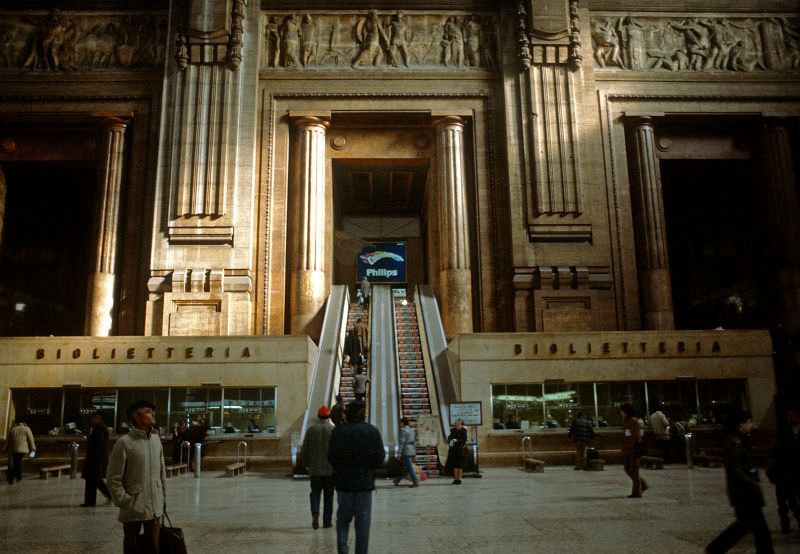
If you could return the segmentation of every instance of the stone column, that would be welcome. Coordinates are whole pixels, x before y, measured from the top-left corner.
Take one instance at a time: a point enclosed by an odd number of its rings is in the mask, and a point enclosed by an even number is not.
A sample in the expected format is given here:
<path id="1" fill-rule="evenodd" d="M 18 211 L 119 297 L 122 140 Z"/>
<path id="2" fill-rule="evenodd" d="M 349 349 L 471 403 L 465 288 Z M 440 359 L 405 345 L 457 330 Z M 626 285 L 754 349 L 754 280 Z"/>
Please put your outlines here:
<path id="1" fill-rule="evenodd" d="M 761 130 L 761 152 L 764 180 L 768 193 L 768 210 L 769 230 L 773 251 L 773 259 L 777 260 L 778 293 L 780 322 L 786 331 L 795 332 L 800 331 L 800 214 L 794 169 L 792 162 L 792 150 L 787 121 L 776 118 L 767 118 Z"/>
<path id="2" fill-rule="evenodd" d="M 299 116 L 292 119 L 295 131 L 294 147 L 292 153 L 292 197 L 295 203 L 293 209 L 296 240 L 289 243 L 292 250 L 293 262 L 290 285 L 291 294 L 290 307 L 290 330 L 292 334 L 305 333 L 309 324 L 323 307 L 329 288 L 325 272 L 327 260 L 326 243 L 326 204 L 325 149 L 326 129 L 330 123 L 324 118 L 310 116 Z"/>
<path id="3" fill-rule="evenodd" d="M 98 208 L 95 260 L 93 270 L 90 275 L 88 287 L 85 333 L 90 336 L 108 336 L 112 333 L 116 308 L 116 261 L 117 253 L 120 193 L 125 145 L 124 136 L 127 123 L 121 119 L 110 118 L 101 122 L 106 133 L 104 157 L 99 186 L 101 196 Z"/>
<path id="4" fill-rule="evenodd" d="M 453 116 L 445 116 L 434 120 L 436 144 L 437 171 L 436 175 L 439 194 L 440 262 L 440 282 L 442 314 L 446 336 L 452 337 L 460 333 L 473 333 L 472 304 L 472 293 L 467 199 L 465 175 L 464 146 L 464 122 L 462 118 Z"/>
<path id="5" fill-rule="evenodd" d="M 655 151 L 655 139 L 652 117 L 640 117 L 633 120 L 633 148 L 629 151 L 632 158 L 631 169 L 631 181 L 638 204 L 634 202 L 634 209 L 640 213 L 633 214 L 636 222 L 639 278 L 644 329 L 661 330 L 674 329 L 674 317 L 670 276 L 668 260 L 664 208 L 659 166 Z"/>

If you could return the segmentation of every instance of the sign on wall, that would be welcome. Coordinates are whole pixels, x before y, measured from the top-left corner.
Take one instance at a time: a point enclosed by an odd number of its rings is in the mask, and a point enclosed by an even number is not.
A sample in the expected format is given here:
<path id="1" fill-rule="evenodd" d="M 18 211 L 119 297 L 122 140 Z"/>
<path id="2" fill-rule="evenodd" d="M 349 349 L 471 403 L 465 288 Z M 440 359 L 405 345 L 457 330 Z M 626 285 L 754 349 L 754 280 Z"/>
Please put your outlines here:
<path id="1" fill-rule="evenodd" d="M 482 419 L 482 404 L 479 400 L 474 402 L 454 402 L 449 404 L 450 425 L 454 427 L 456 419 L 462 419 L 465 426 L 479 426 L 483 424 Z"/>
<path id="2" fill-rule="evenodd" d="M 361 280 L 365 275 L 371 283 L 401 283 L 406 281 L 406 242 L 392 242 L 390 243 L 377 243 L 363 247 L 357 261 L 358 279 Z"/>

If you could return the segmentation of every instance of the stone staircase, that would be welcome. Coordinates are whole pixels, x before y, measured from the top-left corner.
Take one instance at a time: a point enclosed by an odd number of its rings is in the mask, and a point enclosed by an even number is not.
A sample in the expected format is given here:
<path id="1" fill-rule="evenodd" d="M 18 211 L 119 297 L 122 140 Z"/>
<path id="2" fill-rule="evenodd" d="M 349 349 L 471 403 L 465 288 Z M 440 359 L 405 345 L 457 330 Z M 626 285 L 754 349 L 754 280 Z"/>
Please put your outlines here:
<path id="1" fill-rule="evenodd" d="M 409 418 L 413 427 L 419 415 L 431 415 L 430 393 L 428 389 L 415 307 L 413 302 L 409 302 L 405 305 L 400 301 L 395 303 L 395 319 L 397 342 L 401 412 L 401 416 Z M 439 460 L 437 448 L 426 448 L 417 446 L 416 464 L 423 468 L 429 475 L 438 476 Z"/>

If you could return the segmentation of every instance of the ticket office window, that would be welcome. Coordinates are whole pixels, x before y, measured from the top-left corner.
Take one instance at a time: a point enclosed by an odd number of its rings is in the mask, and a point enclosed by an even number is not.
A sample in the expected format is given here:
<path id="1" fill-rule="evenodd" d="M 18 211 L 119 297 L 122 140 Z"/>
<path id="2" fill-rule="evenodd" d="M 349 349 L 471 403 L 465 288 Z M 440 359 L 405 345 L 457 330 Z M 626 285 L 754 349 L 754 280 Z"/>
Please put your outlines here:
<path id="1" fill-rule="evenodd" d="M 275 433 L 275 387 L 266 388 L 224 388 L 224 394 L 223 411 L 222 415 L 223 421 L 223 432 L 227 434 L 242 433 Z"/>

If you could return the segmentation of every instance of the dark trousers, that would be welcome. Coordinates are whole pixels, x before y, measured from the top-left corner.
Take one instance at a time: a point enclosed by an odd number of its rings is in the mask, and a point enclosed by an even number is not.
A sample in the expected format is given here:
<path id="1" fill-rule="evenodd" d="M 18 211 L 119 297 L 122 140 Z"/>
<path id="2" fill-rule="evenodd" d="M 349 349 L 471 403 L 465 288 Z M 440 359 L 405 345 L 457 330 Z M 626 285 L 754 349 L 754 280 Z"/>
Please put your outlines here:
<path id="1" fill-rule="evenodd" d="M 111 496 L 110 493 L 105 483 L 102 478 L 98 479 L 87 479 L 85 481 L 85 485 L 84 504 L 88 506 L 96 506 L 96 494 L 98 490 L 109 500 Z"/>
<path id="2" fill-rule="evenodd" d="M 632 489 L 631 496 L 637 497 L 641 496 L 644 489 L 648 488 L 647 483 L 639 476 L 640 462 L 640 456 L 631 455 L 624 458 L 624 467 L 626 474 L 632 479 Z"/>
<path id="3" fill-rule="evenodd" d="M 350 524 L 353 519 L 355 520 L 355 554 L 367 554 L 368 548 L 371 519 L 372 491 L 363 491 L 355 492 L 338 490 L 337 495 L 338 506 L 337 515 L 337 547 L 338 554 L 349 554 L 348 537 Z"/>
<path id="4" fill-rule="evenodd" d="M 588 445 L 588 441 L 581 440 L 577 440 L 575 444 L 575 469 L 587 469 L 587 460 L 586 458 Z"/>
<path id="5" fill-rule="evenodd" d="M 22 476 L 22 461 L 26 454 L 20 453 L 13 453 L 10 460 L 11 465 L 9 467 L 7 471 L 7 481 L 10 485 L 15 481 L 20 481 Z"/>
<path id="6" fill-rule="evenodd" d="M 310 482 L 311 486 L 310 503 L 311 513 L 315 515 L 319 514 L 321 495 L 322 493 L 324 497 L 323 504 L 323 526 L 330 526 L 332 521 L 334 489 L 333 476 L 310 476 Z"/>
<path id="7" fill-rule="evenodd" d="M 658 451 L 660 455 L 663 459 L 665 463 L 671 463 L 672 459 L 671 450 L 672 452 L 671 444 L 671 440 L 668 436 L 664 438 L 656 438 L 656 446 Z"/>
<path id="8" fill-rule="evenodd" d="M 157 518 L 152 520 L 127 522 L 123 522 L 124 539 L 123 550 L 124 554 L 139 554 L 145 552 L 149 554 L 158 554 L 160 522 Z M 143 534 L 139 535 L 140 529 L 143 529 Z"/>
<path id="9" fill-rule="evenodd" d="M 782 528 L 789 528 L 789 513 L 792 512 L 800 525 L 800 479 L 796 482 L 780 482 L 776 483 L 776 496 L 778 508 L 778 512 L 780 519 Z"/>
<path id="10" fill-rule="evenodd" d="M 721 554 L 726 552 L 736 544 L 748 531 L 752 531 L 755 537 L 756 553 L 761 554 L 770 554 L 774 553 L 770 533 L 760 506 L 734 506 L 736 520 L 710 543 L 705 550 L 710 554 Z"/>

